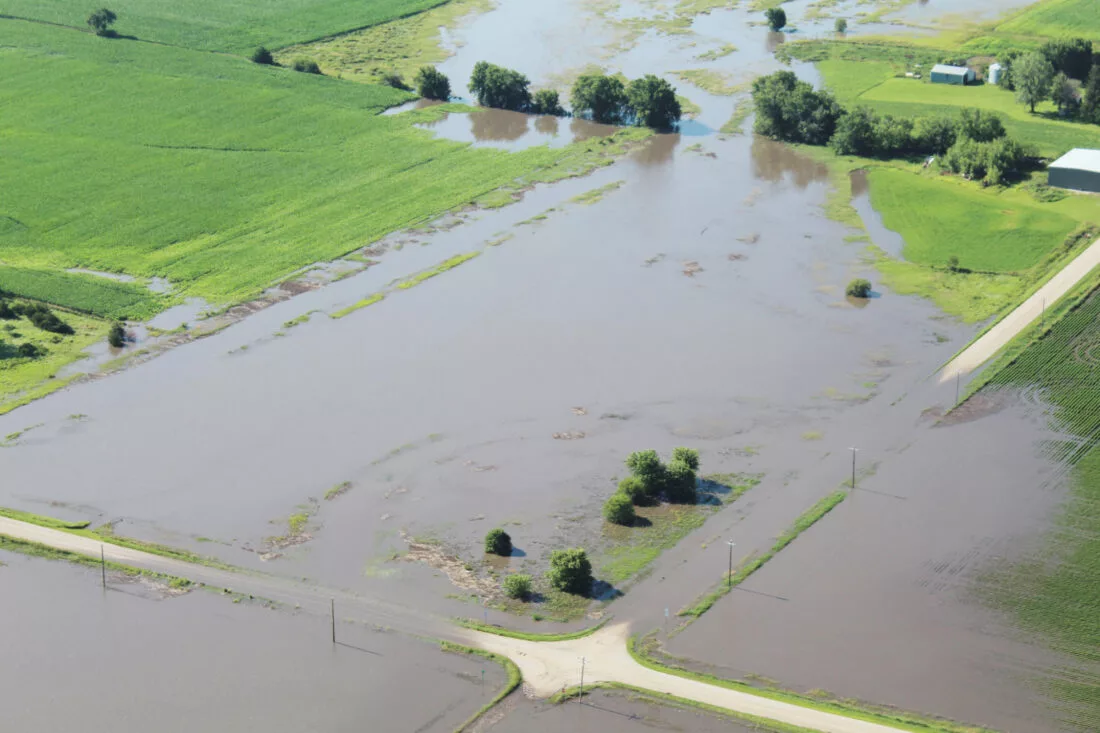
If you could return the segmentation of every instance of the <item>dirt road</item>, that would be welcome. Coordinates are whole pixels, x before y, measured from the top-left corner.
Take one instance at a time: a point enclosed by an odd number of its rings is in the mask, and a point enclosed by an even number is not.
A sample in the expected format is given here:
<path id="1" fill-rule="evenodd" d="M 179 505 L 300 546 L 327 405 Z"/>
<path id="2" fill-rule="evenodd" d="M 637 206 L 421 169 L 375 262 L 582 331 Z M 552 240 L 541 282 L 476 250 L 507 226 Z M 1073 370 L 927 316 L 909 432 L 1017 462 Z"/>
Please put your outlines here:
<path id="1" fill-rule="evenodd" d="M 585 660 L 584 682 L 617 682 L 668 694 L 734 711 L 827 733 L 888 733 L 897 729 L 824 712 L 658 672 L 639 665 L 628 653 L 629 624 L 622 623 L 607 627 L 590 636 L 567 642 L 534 642 L 509 638 L 457 627 L 439 617 L 334 590 L 255 573 L 229 571 L 197 565 L 0 516 L 0 534 L 99 559 L 102 550 L 105 559 L 128 566 L 181 577 L 213 587 L 258 596 L 327 614 L 330 599 L 335 599 L 341 617 L 353 614 L 368 622 L 420 636 L 434 636 L 507 656 L 521 669 L 528 690 L 543 697 L 580 683 L 581 659 Z"/>
<path id="2" fill-rule="evenodd" d="M 1043 313 L 1044 307 L 1052 305 L 1092 271 L 1100 262 L 1100 240 L 1097 240 L 1031 296 L 945 366 L 941 373 L 940 382 L 944 383 L 961 375 L 970 373 L 996 354 L 1014 337 Z"/>

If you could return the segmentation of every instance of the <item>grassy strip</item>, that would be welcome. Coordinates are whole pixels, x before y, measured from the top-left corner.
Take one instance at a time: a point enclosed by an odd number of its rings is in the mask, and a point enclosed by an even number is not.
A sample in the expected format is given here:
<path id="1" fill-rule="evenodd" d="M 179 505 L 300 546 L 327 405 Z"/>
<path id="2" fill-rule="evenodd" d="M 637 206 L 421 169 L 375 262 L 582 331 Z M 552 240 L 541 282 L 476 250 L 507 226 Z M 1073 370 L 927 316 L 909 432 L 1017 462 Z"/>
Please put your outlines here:
<path id="1" fill-rule="evenodd" d="M 330 318 L 337 319 L 342 318 L 358 310 L 374 304 L 384 299 L 383 293 L 376 293 L 349 306 L 329 314 Z"/>
<path id="2" fill-rule="evenodd" d="M 28 556 L 52 560 L 59 560 L 94 568 L 105 567 L 113 571 L 119 571 L 131 576 L 143 576 L 164 580 L 171 588 L 189 588 L 193 583 L 188 579 L 147 570 L 138 569 L 112 561 L 100 561 L 88 556 L 0 534 L 0 550 L 15 552 Z"/>
<path id="3" fill-rule="evenodd" d="M 467 730 L 480 718 L 519 686 L 522 681 L 522 676 L 519 669 L 510 659 L 493 653 L 464 646 L 445 641 L 440 642 L 442 650 L 450 653 L 479 656 L 499 664 L 506 670 L 508 677 L 507 683 L 495 697 L 484 705 L 469 718 L 455 729 L 455 733 L 461 733 Z"/>
<path id="4" fill-rule="evenodd" d="M 116 535 L 108 525 L 93 530 L 87 528 L 90 523 L 84 523 L 82 527 L 54 518 L 0 507 L 0 515 L 21 521 L 93 539 L 101 542 L 161 556 L 188 563 L 230 571 L 235 571 L 239 569 L 209 557 L 159 544 Z"/>
<path id="5" fill-rule="evenodd" d="M 475 251 L 454 256 L 448 259 L 431 269 L 420 273 L 408 279 L 397 284 L 397 288 L 404 290 L 411 288 L 427 280 L 451 269 L 479 255 L 481 251 Z"/>
<path id="6" fill-rule="evenodd" d="M 583 693 L 580 687 L 569 688 L 548 698 L 548 702 L 556 704 L 580 697 L 595 689 L 623 690 L 634 693 L 639 696 L 667 706 L 701 710 L 721 717 L 751 724 L 753 730 L 775 733 L 813 733 L 812 729 L 792 725 L 773 720 L 739 712 L 657 691 L 649 690 L 618 682 L 597 682 L 584 688 Z"/>
<path id="7" fill-rule="evenodd" d="M 746 85 L 733 83 L 723 72 L 710 69 L 690 69 L 669 72 L 684 81 L 691 84 L 712 95 L 721 96 L 731 95 L 744 90 Z"/>
<path id="8" fill-rule="evenodd" d="M 745 96 L 736 101 L 734 110 L 729 120 L 719 128 L 719 133 L 736 135 L 743 134 L 742 128 L 746 119 L 754 112 L 754 106 L 751 97 Z"/>
<path id="9" fill-rule="evenodd" d="M 0 291 L 105 318 L 143 320 L 164 309 L 169 303 L 168 299 L 134 283 L 120 282 L 94 275 L 4 266 L 0 266 Z"/>
<path id="10" fill-rule="evenodd" d="M 652 670 L 719 687 L 795 705 L 916 733 L 993 733 L 989 729 L 961 724 L 946 720 L 925 717 L 907 712 L 859 707 L 848 701 L 825 700 L 807 697 L 783 689 L 762 689 L 745 683 L 662 663 L 650 655 L 657 640 L 649 636 L 649 641 L 633 636 L 628 641 L 628 652 L 637 663 Z"/>
<path id="11" fill-rule="evenodd" d="M 590 205 L 599 202 L 606 194 L 618 189 L 625 184 L 625 180 L 619 180 L 591 190 L 575 196 L 569 200 L 570 202 L 585 205 Z"/>
<path id="12" fill-rule="evenodd" d="M 594 633 L 607 624 L 611 617 L 605 617 L 596 625 L 574 632 L 558 633 L 554 634 L 525 632 L 508 629 L 499 626 L 482 623 L 472 619 L 464 618 L 453 619 L 462 627 L 500 636 L 536 642 L 568 641 L 586 637 Z"/>
<path id="13" fill-rule="evenodd" d="M 844 490 L 837 490 L 822 499 L 796 519 L 794 523 L 780 536 L 769 550 L 762 555 L 752 557 L 738 568 L 730 579 L 725 579 L 713 590 L 698 600 L 690 607 L 678 611 L 678 615 L 697 618 L 711 608 L 716 602 L 749 577 L 788 545 L 804 531 L 813 525 L 847 497 L 848 492 Z"/>

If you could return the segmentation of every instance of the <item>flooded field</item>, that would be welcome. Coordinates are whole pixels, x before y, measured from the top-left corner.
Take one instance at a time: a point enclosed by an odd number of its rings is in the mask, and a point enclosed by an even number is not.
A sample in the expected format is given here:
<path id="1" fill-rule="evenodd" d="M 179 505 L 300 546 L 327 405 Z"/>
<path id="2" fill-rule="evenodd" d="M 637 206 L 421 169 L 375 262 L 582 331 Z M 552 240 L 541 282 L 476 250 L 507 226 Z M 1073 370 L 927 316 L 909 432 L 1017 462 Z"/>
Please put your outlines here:
<path id="1" fill-rule="evenodd" d="M 91 381 L 0 417 L 0 435 L 20 434 L 0 449 L 0 505 L 49 515 L 113 523 L 117 533 L 191 549 L 234 564 L 325 584 L 437 613 L 536 626 L 456 599 L 479 589 L 454 585 L 441 570 L 397 559 L 412 538 L 432 541 L 480 573 L 484 532 L 505 525 L 519 551 L 494 567 L 541 572 L 551 549 L 606 543 L 600 510 L 633 450 L 696 447 L 705 473 L 762 472 L 762 483 L 654 563 L 651 575 L 608 608 L 644 634 L 715 583 L 726 569 L 727 539 L 735 539 L 739 558 L 770 545 L 794 517 L 848 478 L 852 447 L 860 447 L 861 490 L 668 646 L 728 675 L 760 674 L 801 690 L 810 688 L 1016 730 L 1056 730 L 1033 685 L 1063 660 L 1017 637 L 970 590 L 982 570 L 1033 541 L 1060 498 L 1059 490 L 1035 491 L 1055 470 L 1036 450 L 1049 433 L 1023 408 L 1006 409 L 968 423 L 933 426 L 956 392 L 928 379 L 976 330 L 944 318 L 931 303 L 876 287 L 872 300 L 848 300 L 843 287 L 856 276 L 878 280 L 852 230 L 823 216 L 830 178 L 827 167 L 783 145 L 746 134 L 719 134 L 753 76 L 780 68 L 772 52 L 786 40 L 831 32 L 832 19 L 799 22 L 794 33 L 769 33 L 746 8 L 718 10 L 691 20 L 688 33 L 665 33 L 657 22 L 676 19 L 672 3 L 622 3 L 614 11 L 573 0 L 542 4 L 503 0 L 496 9 L 447 33 L 456 54 L 440 67 L 458 81 L 481 59 L 520 69 L 538 86 L 558 85 L 594 63 L 633 76 L 705 69 L 719 74 L 705 83 L 675 83 L 702 111 L 677 134 L 655 135 L 623 159 L 590 175 L 526 191 L 521 202 L 496 210 L 458 212 L 370 245 L 364 271 L 271 305 L 226 329 L 106 379 Z M 71 686 L 89 699 L 64 714 L 114 716 L 120 703 L 140 722 L 155 713 L 182 725 L 191 709 L 237 687 L 246 703 L 225 712 L 232 728 L 343 730 L 385 702 L 391 730 L 451 730 L 481 704 L 480 665 L 401 638 L 365 633 L 359 645 L 389 658 L 326 644 L 325 621 L 198 594 L 158 601 L 100 589 L 69 568 L 4 558 L 4 595 L 35 594 L 37 605 L 0 610 L 33 630 L 4 650 L 39 665 L 0 679 L 32 702 Z M 738 730 L 727 722 L 602 693 L 585 705 L 539 707 L 516 701 L 491 730 Z M 477 110 L 431 124 L 436 135 L 507 149 L 599 139 L 610 129 L 581 121 Z M 155 663 L 173 680 L 139 701 L 120 698 L 109 673 L 82 686 L 76 670 L 85 662 L 115 669 L 119 688 L 145 690 Z M 857 178 L 854 203 L 876 245 L 896 255 L 903 242 L 882 226 Z M 456 255 L 479 256 L 410 289 L 394 285 Z M 198 318 L 205 304 L 192 301 L 152 325 L 169 329 Z M 46 643 L 73 650 L 73 671 L 27 649 Z M 799 0 L 783 6 L 797 20 L 811 3 Z M 123 625 L 142 637 L 109 644 Z M 485 686 L 499 688 L 503 675 L 490 665 Z M 732 45 L 736 50 L 709 62 L 700 55 Z M 795 65 L 800 77 L 818 81 L 812 66 Z M 906 12 L 934 12 L 934 1 Z"/>
<path id="2" fill-rule="evenodd" d="M 451 732 L 505 684 L 499 665 L 454 654 L 404 636 L 375 633 L 342 622 L 338 628 L 339 646 L 331 643 L 329 619 L 232 600 L 201 590 L 173 598 L 144 583 L 109 576 L 109 590 L 102 590 L 98 571 L 0 552 L 0 581 L 5 601 L 0 604 L 0 652 L 6 661 L 0 670 L 0 684 L 5 692 L 4 729 L 33 733 L 78 728 L 136 733 L 148 731 L 194 731 L 199 719 L 220 730 L 315 731 L 362 731 L 367 720 L 379 730 Z"/>

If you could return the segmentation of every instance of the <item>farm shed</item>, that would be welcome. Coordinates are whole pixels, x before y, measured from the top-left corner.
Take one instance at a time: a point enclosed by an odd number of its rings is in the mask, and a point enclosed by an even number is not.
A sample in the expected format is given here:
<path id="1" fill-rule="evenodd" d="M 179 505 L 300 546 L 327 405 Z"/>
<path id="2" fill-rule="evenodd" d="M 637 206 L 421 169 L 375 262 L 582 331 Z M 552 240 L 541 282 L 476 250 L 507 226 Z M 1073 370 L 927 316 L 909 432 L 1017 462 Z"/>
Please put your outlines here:
<path id="1" fill-rule="evenodd" d="M 942 64 L 938 64 L 933 67 L 930 77 L 932 83 L 954 84 L 962 85 L 975 81 L 975 75 L 973 71 L 967 67 L 953 66 Z"/>
<path id="2" fill-rule="evenodd" d="M 1092 192 L 1100 192 L 1100 150 L 1076 148 L 1070 151 L 1051 164 L 1048 169 L 1048 184 L 1055 187 Z"/>

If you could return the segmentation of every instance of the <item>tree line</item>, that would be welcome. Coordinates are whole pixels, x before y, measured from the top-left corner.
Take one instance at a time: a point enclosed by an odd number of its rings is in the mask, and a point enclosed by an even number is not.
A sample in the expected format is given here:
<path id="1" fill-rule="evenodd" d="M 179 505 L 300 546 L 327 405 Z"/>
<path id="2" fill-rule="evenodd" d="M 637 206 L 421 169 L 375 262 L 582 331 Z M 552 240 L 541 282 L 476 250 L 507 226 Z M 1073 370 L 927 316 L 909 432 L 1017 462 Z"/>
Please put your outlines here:
<path id="1" fill-rule="evenodd" d="M 950 171 L 989 185 L 998 185 L 1021 174 L 1037 155 L 1036 149 L 1008 137 L 1000 117 L 978 109 L 964 109 L 955 117 L 940 116 L 911 118 L 880 114 L 866 107 L 847 110 L 827 91 L 818 91 L 789 71 L 780 71 L 754 81 L 752 94 L 756 112 L 755 131 L 768 137 L 788 142 L 830 146 L 837 154 L 883 158 L 913 155 L 942 155 L 940 164 Z"/>
<path id="2" fill-rule="evenodd" d="M 1018 101 L 1029 106 L 1034 114 L 1036 104 L 1049 100 L 1055 104 L 1061 116 L 1100 125 L 1100 53 L 1094 52 L 1092 40 L 1080 38 L 1066 38 L 1049 41 L 1037 50 L 1030 52 L 1010 51 L 998 58 L 1004 70 L 999 86 L 1015 92 Z"/>

